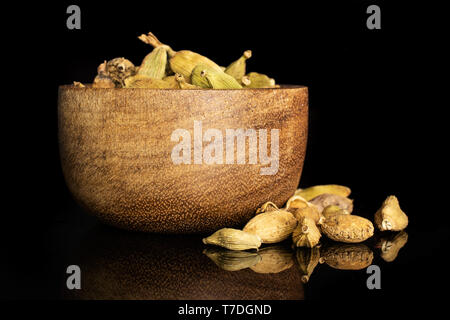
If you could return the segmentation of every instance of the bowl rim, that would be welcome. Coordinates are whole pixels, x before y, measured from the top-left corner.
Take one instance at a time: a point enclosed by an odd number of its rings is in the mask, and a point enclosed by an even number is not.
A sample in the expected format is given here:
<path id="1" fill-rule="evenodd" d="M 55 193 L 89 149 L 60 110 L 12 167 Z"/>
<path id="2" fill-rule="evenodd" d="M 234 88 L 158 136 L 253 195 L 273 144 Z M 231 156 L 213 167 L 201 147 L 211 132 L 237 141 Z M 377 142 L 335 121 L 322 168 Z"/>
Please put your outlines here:
<path id="1" fill-rule="evenodd" d="M 90 83 L 82 87 L 77 87 L 72 84 L 59 85 L 58 88 L 61 89 L 67 89 L 82 90 L 86 91 L 89 90 L 112 91 L 124 90 L 124 89 L 128 90 L 163 91 L 181 91 L 185 92 L 188 91 L 197 92 L 202 91 L 200 92 L 209 91 L 207 92 L 216 91 L 251 91 L 288 90 L 303 89 L 309 87 L 302 85 L 290 85 L 288 84 L 284 85 L 280 85 L 280 87 L 272 88 L 256 88 L 234 89 L 192 89 L 170 88 L 93 88 Z"/>

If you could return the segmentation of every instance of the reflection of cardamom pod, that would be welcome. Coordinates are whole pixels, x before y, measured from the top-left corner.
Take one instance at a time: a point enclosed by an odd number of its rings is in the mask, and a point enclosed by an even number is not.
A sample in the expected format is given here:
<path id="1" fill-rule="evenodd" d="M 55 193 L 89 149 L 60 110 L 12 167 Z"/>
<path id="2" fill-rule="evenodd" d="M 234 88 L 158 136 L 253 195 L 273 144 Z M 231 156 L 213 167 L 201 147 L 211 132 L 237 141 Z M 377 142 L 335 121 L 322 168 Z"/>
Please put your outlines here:
<path id="1" fill-rule="evenodd" d="M 136 73 L 136 69 L 133 63 L 127 59 L 123 58 L 116 58 L 111 60 L 107 62 L 106 67 L 106 73 L 112 80 L 116 85 L 121 87 L 124 86 L 124 80 L 129 77 L 134 75 Z"/>
<path id="2" fill-rule="evenodd" d="M 176 52 L 168 46 L 163 44 L 150 32 L 146 35 L 142 35 L 138 38 L 142 41 L 156 48 L 162 46 L 166 48 L 169 58 L 170 66 L 173 72 L 182 74 L 185 78 L 189 78 L 195 66 L 199 64 L 203 64 L 209 66 L 209 67 L 218 71 L 222 71 L 222 69 L 215 63 L 211 60 L 197 53 L 188 50 L 184 50 Z"/>
<path id="3" fill-rule="evenodd" d="M 283 210 L 274 210 L 261 213 L 253 217 L 245 226 L 243 230 L 249 233 L 257 235 L 261 238 L 262 243 L 275 243 L 280 242 L 286 239 L 291 235 L 297 224 L 297 220 L 295 218 L 290 212 Z"/>
<path id="4" fill-rule="evenodd" d="M 255 273 L 278 273 L 291 268 L 294 263 L 292 251 L 283 246 L 277 245 L 275 246 L 270 246 L 260 249 L 258 252 L 262 260 L 250 268 L 252 269 Z"/>
<path id="5" fill-rule="evenodd" d="M 315 222 L 311 218 L 303 217 L 299 222 L 297 226 L 294 230 L 292 236 L 293 241 L 296 247 L 308 247 L 312 248 L 318 244 L 321 237 L 320 231 L 317 227 Z"/>
<path id="6" fill-rule="evenodd" d="M 246 60 L 250 58 L 252 54 L 251 50 L 246 50 L 240 58 L 229 65 L 224 71 L 226 73 L 232 76 L 237 80 L 239 81 L 245 76 L 246 72 Z"/>
<path id="7" fill-rule="evenodd" d="M 159 46 L 161 47 L 154 48 L 151 53 L 147 54 L 147 55 L 143 60 L 139 68 L 136 74 L 145 75 L 151 78 L 158 79 L 163 79 L 166 73 L 167 57 L 167 49 L 163 46 Z"/>
<path id="8" fill-rule="evenodd" d="M 322 212 L 324 208 L 331 205 L 335 205 L 341 207 L 341 208 L 346 210 L 350 213 L 352 212 L 353 208 L 353 200 L 349 199 L 349 198 L 334 194 L 326 193 L 324 193 L 310 200 L 310 203 L 314 204 L 318 208 L 319 212 Z"/>
<path id="9" fill-rule="evenodd" d="M 164 80 L 151 78 L 145 75 L 140 74 L 133 76 L 129 77 L 124 80 L 124 87 L 127 88 L 154 88 L 163 89 L 174 88 L 174 84 Z"/>
<path id="10" fill-rule="evenodd" d="M 270 78 L 266 75 L 254 72 L 251 72 L 244 77 L 246 77 L 244 81 L 242 81 L 246 88 L 271 88 L 276 86 L 275 81 L 274 79 Z M 245 84 L 248 83 L 248 85 Z"/>
<path id="11" fill-rule="evenodd" d="M 309 280 L 313 272 L 317 265 L 320 261 L 320 251 L 319 247 L 308 248 L 302 247 L 304 248 L 297 248 L 296 256 L 302 276 L 301 279 L 303 283 L 307 283 Z"/>
<path id="12" fill-rule="evenodd" d="M 382 237 L 378 242 L 376 246 L 380 248 L 381 252 L 380 254 L 383 260 L 387 262 L 391 262 L 395 260 L 401 248 L 407 243 L 408 239 L 408 235 L 404 230 L 395 234 Z"/>
<path id="13" fill-rule="evenodd" d="M 207 248 L 202 252 L 206 255 L 218 266 L 222 269 L 228 271 L 236 271 L 251 267 L 257 264 L 261 261 L 261 256 L 257 253 L 253 252 L 241 251 L 237 251 L 224 249 L 214 248 Z"/>
<path id="14" fill-rule="evenodd" d="M 210 244 L 220 246 L 232 250 L 239 250 L 256 249 L 260 247 L 261 243 L 261 238 L 257 235 L 248 233 L 244 231 L 230 228 L 224 228 L 217 231 L 209 237 L 203 239 L 203 244 Z"/>
<path id="15" fill-rule="evenodd" d="M 374 219 L 377 226 L 382 232 L 387 230 L 392 231 L 400 231 L 406 228 L 408 224 L 408 218 L 406 214 L 400 208 L 398 199 L 394 196 L 389 196 L 383 203 L 380 209 L 376 213 Z"/>
<path id="16" fill-rule="evenodd" d="M 325 262 L 330 266 L 336 269 L 347 270 L 358 270 L 363 269 L 367 267 L 372 263 L 373 257 L 373 253 L 366 245 L 362 244 L 336 244 L 324 249 L 322 253 L 322 256 Z"/>
<path id="17" fill-rule="evenodd" d="M 222 89 L 239 89 L 243 87 L 231 76 L 227 74 L 222 71 L 218 71 L 208 66 L 203 64 L 198 64 L 192 71 L 191 80 L 192 84 L 203 88 Z"/>

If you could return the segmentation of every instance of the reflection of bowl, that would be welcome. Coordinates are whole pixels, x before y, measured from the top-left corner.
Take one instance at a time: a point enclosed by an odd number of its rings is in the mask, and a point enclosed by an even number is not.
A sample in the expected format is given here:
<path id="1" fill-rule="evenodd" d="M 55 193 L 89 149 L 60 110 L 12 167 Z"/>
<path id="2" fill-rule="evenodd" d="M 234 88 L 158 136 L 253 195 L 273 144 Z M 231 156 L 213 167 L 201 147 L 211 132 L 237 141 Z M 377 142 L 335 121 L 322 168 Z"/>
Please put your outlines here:
<path id="1" fill-rule="evenodd" d="M 237 226 L 247 221 L 258 206 L 267 201 L 282 205 L 294 192 L 299 182 L 305 154 L 307 131 L 308 96 L 306 87 L 296 86 L 268 89 L 224 90 L 178 90 L 78 88 L 71 86 L 60 86 L 59 91 L 58 115 L 60 151 L 63 171 L 68 187 L 78 202 L 103 221 L 112 225 L 133 230 L 174 233 L 210 232 L 225 226 Z M 260 169 L 271 165 L 260 163 L 262 148 L 250 148 L 248 138 L 246 144 L 244 164 L 194 164 L 194 142 L 186 150 L 191 152 L 191 164 L 174 164 L 171 156 L 174 146 L 178 144 L 181 138 L 172 141 L 171 137 L 175 129 L 183 129 L 194 139 L 194 121 L 201 121 L 204 138 L 207 129 L 217 129 L 214 134 L 223 134 L 223 144 L 223 161 L 226 162 L 226 129 L 254 129 L 258 135 L 256 141 L 261 144 L 260 130 L 267 129 L 267 152 L 271 154 L 272 129 L 279 129 L 279 161 L 277 174 L 261 175 Z M 249 164 L 249 153 L 256 155 L 257 164 Z M 204 153 L 212 142 L 203 142 Z M 233 156 L 237 149 L 228 148 Z"/>
<path id="2" fill-rule="evenodd" d="M 82 252 L 74 254 L 78 259 L 70 258 L 80 267 L 82 274 L 82 290 L 64 290 L 65 298 L 74 299 L 230 299 L 283 299 L 298 300 L 304 298 L 303 286 L 300 279 L 301 275 L 296 265 L 279 273 L 273 274 L 260 274 L 248 269 L 236 271 L 226 271 L 221 269 L 202 252 L 205 248 L 199 236 L 163 235 L 127 232 L 103 226 L 96 226 L 84 239 L 80 248 Z"/>

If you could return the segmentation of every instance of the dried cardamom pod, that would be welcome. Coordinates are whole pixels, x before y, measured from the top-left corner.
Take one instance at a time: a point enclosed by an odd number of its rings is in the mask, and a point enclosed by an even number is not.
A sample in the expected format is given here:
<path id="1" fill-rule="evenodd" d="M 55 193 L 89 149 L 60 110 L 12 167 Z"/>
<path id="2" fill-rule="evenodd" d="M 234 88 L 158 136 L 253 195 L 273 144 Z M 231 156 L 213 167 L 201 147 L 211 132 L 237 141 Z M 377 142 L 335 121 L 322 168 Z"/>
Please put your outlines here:
<path id="1" fill-rule="evenodd" d="M 190 77 L 193 69 L 196 65 L 201 64 L 206 65 L 215 70 L 222 72 L 222 69 L 215 63 L 211 60 L 197 53 L 187 50 L 175 51 L 167 45 L 163 44 L 150 32 L 146 35 L 142 34 L 139 38 L 143 42 L 153 46 L 155 48 L 163 46 L 166 48 L 169 57 L 169 61 L 170 67 L 173 72 L 182 74 L 186 79 Z"/>
<path id="2" fill-rule="evenodd" d="M 73 81 L 74 88 L 75 87 L 81 88 L 85 87 L 81 82 Z"/>
<path id="3" fill-rule="evenodd" d="M 164 46 L 160 46 L 153 49 L 151 53 L 147 54 L 147 55 L 143 60 L 140 66 L 137 71 L 137 74 L 145 75 L 151 78 L 158 79 L 163 79 L 166 74 L 167 58 L 167 51 Z"/>
<path id="4" fill-rule="evenodd" d="M 127 59 L 123 58 L 116 58 L 111 60 L 107 62 L 106 67 L 106 72 L 107 74 L 117 86 L 122 87 L 124 86 L 124 80 L 127 78 L 136 74 L 136 69 L 133 63 Z"/>
<path id="5" fill-rule="evenodd" d="M 295 195 L 298 195 L 302 197 L 306 200 L 309 201 L 322 194 L 326 193 L 339 195 L 343 197 L 347 197 L 349 196 L 351 192 L 350 188 L 344 186 L 338 185 L 334 185 L 330 184 L 332 185 L 318 185 L 314 186 L 304 189 L 300 189 L 296 190 Z"/>
<path id="6" fill-rule="evenodd" d="M 321 237 L 320 231 L 317 227 L 315 222 L 311 218 L 303 217 L 299 222 L 297 226 L 294 230 L 292 236 L 293 242 L 296 247 L 307 247 L 312 248 L 318 244 Z"/>
<path id="7" fill-rule="evenodd" d="M 256 210 L 256 214 L 258 214 L 269 211 L 279 210 L 279 208 L 272 202 L 265 202 L 261 207 Z"/>
<path id="8" fill-rule="evenodd" d="M 306 284 L 310 279 L 311 275 L 318 264 L 321 260 L 321 256 L 319 247 L 317 246 L 312 248 L 307 248 L 303 247 L 301 248 L 297 248 L 296 252 L 296 256 L 299 267 L 302 274 L 301 281 Z"/>
<path id="9" fill-rule="evenodd" d="M 341 208 L 341 207 L 334 205 L 330 205 L 326 207 L 323 209 L 322 214 L 324 217 L 326 219 L 336 214 L 351 214 L 346 210 Z"/>
<path id="10" fill-rule="evenodd" d="M 280 242 L 286 239 L 291 235 L 297 224 L 297 220 L 295 218 L 290 212 L 283 210 L 275 210 L 261 213 L 252 218 L 244 227 L 243 231 L 253 234 L 258 235 L 263 243 L 275 243 Z"/>
<path id="11" fill-rule="evenodd" d="M 112 88 L 119 87 L 119 85 L 116 85 L 110 77 L 105 74 L 107 73 L 99 73 L 95 78 L 93 83 L 92 86 L 94 88 Z"/>
<path id="12" fill-rule="evenodd" d="M 250 50 L 246 50 L 240 58 L 229 65 L 224 71 L 226 73 L 230 75 L 239 81 L 245 76 L 246 72 L 246 60 L 249 59 L 252 55 L 252 51 Z"/>
<path id="13" fill-rule="evenodd" d="M 162 80 L 163 79 L 157 79 L 151 78 L 145 75 L 139 74 L 129 77 L 124 80 L 124 88 L 150 88 L 167 89 L 174 88 L 174 84 L 171 84 L 170 82 Z"/>
<path id="14" fill-rule="evenodd" d="M 382 231 L 400 231 L 406 228 L 408 224 L 408 218 L 406 214 L 400 208 L 398 200 L 395 196 L 391 195 L 384 201 L 380 209 L 376 213 L 374 219 L 376 226 Z"/>
<path id="15" fill-rule="evenodd" d="M 263 248 L 258 251 L 259 256 L 261 257 L 261 261 L 254 265 L 250 267 L 254 272 L 259 273 L 278 273 L 291 268 L 294 263 L 292 251 L 285 247 L 278 245 L 270 246 Z"/>
<path id="16" fill-rule="evenodd" d="M 387 262 L 391 262 L 395 260 L 401 248 L 407 243 L 408 239 L 408 235 L 404 230 L 395 234 L 390 234 L 392 235 L 382 237 L 378 242 L 376 246 L 378 248 L 380 248 L 381 252 L 380 254 L 381 258 Z"/>
<path id="17" fill-rule="evenodd" d="M 252 73 L 247 74 L 245 79 L 245 81 L 250 84 L 244 86 L 246 87 L 244 88 L 272 88 L 276 86 L 275 81 L 274 79 L 270 78 L 266 75 L 254 72 L 250 72 Z M 245 84 L 244 82 L 241 83 Z"/>
<path id="18" fill-rule="evenodd" d="M 362 217 L 353 215 L 341 214 L 335 214 L 325 219 L 325 221 L 320 225 L 322 233 L 332 240 L 349 243 L 355 243 L 364 241 L 372 236 L 373 236 L 374 228 L 372 222 Z"/>
<path id="19" fill-rule="evenodd" d="M 300 196 L 295 195 L 288 199 L 286 204 L 285 209 L 293 214 L 298 221 L 299 221 L 304 217 L 310 218 L 317 224 L 321 222 L 322 215 L 320 213 L 318 209 L 314 204 L 310 203 Z"/>
<path id="20" fill-rule="evenodd" d="M 370 248 L 363 244 L 335 244 L 322 250 L 322 258 L 327 264 L 333 268 L 343 270 L 360 270 L 368 267 L 372 263 L 373 257 L 373 253 Z"/>
<path id="21" fill-rule="evenodd" d="M 207 256 L 218 266 L 222 269 L 228 271 L 236 271 L 248 268 L 253 266 L 259 263 L 262 259 L 259 253 L 243 251 L 238 251 L 216 248 L 207 248 L 202 252 Z"/>
<path id="22" fill-rule="evenodd" d="M 261 238 L 257 235 L 253 234 L 240 230 L 229 228 L 224 228 L 217 231 L 209 237 L 203 239 L 203 244 L 210 244 L 220 246 L 232 250 L 239 250 L 258 249 L 261 244 Z"/>
<path id="23" fill-rule="evenodd" d="M 175 81 L 177 81 L 179 88 L 184 89 L 202 89 L 202 88 L 195 85 L 191 84 L 187 82 L 184 76 L 178 73 L 173 77 L 175 77 Z"/>
<path id="24" fill-rule="evenodd" d="M 208 66 L 203 64 L 198 64 L 192 71 L 191 80 L 192 84 L 196 85 L 203 88 L 222 89 L 239 89 L 243 87 L 231 76 L 227 74 L 222 71 L 218 71 Z"/>
<path id="25" fill-rule="evenodd" d="M 350 199 L 336 194 L 325 193 L 316 197 L 309 201 L 310 203 L 314 204 L 318 208 L 319 212 L 322 212 L 324 208 L 331 205 L 335 205 L 341 207 L 341 208 L 347 210 L 350 214 L 353 210 L 353 200 Z"/>

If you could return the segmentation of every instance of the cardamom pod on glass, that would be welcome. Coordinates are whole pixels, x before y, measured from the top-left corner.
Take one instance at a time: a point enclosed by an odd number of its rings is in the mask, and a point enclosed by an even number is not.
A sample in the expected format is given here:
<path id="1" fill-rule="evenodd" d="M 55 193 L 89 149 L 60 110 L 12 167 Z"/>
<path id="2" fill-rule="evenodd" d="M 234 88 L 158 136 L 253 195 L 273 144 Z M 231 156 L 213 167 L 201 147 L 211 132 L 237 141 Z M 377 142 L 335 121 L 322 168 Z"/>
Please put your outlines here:
<path id="1" fill-rule="evenodd" d="M 384 201 L 380 209 L 376 213 L 374 219 L 375 223 L 379 230 L 384 231 L 400 231 L 406 228 L 408 224 L 408 218 L 406 214 L 400 208 L 398 199 L 395 196 L 391 195 Z"/>
<path id="2" fill-rule="evenodd" d="M 275 243 L 280 242 L 286 239 L 291 235 L 297 224 L 297 220 L 295 218 L 290 212 L 283 210 L 274 210 L 261 213 L 255 216 L 247 223 L 243 229 L 243 231 L 253 234 L 258 235 L 263 243 Z"/>
<path id="3" fill-rule="evenodd" d="M 359 216 L 347 214 L 338 214 L 327 217 L 320 226 L 322 232 L 329 238 L 336 241 L 350 243 L 355 243 L 364 241 L 373 236 L 374 230 L 373 223 L 369 220 Z"/>
<path id="4" fill-rule="evenodd" d="M 232 250 L 239 250 L 258 249 L 261 245 L 261 238 L 257 235 L 253 234 L 240 230 L 229 228 L 224 228 L 217 231 L 209 237 L 203 239 L 203 244 L 208 244 L 220 246 Z"/>
<path id="5" fill-rule="evenodd" d="M 222 72 L 222 69 L 214 62 L 206 57 L 194 52 L 187 50 L 178 51 L 174 51 L 171 47 L 162 43 L 150 32 L 147 35 L 143 34 L 139 37 L 140 40 L 156 48 L 163 46 L 166 50 L 169 57 L 169 61 L 170 67 L 173 72 L 182 74 L 186 78 L 190 78 L 193 68 L 199 64 L 206 65 L 215 70 Z"/>
<path id="6" fill-rule="evenodd" d="M 292 236 L 293 242 L 296 247 L 307 247 L 312 248 L 318 244 L 321 237 L 320 231 L 313 220 L 304 216 L 299 222 L 297 226 L 294 230 Z"/>
<path id="7" fill-rule="evenodd" d="M 321 214 L 323 215 L 325 219 L 329 218 L 334 215 L 339 214 L 351 214 L 346 210 L 341 208 L 341 207 L 334 205 L 330 205 L 326 207 L 325 207 Z"/>
<path id="8" fill-rule="evenodd" d="M 293 214 L 298 221 L 299 221 L 304 217 L 310 218 L 317 224 L 321 222 L 323 218 L 318 209 L 315 205 L 307 201 L 300 196 L 295 195 L 288 199 L 286 204 L 285 209 Z"/>
<path id="9" fill-rule="evenodd" d="M 300 189 L 296 190 L 295 195 L 298 195 L 302 197 L 306 200 L 309 201 L 322 194 L 326 193 L 339 195 L 343 197 L 347 197 L 351 194 L 351 189 L 347 187 L 339 185 L 329 184 L 331 185 L 318 185 L 310 187 L 304 189 Z"/>
<path id="10" fill-rule="evenodd" d="M 314 204 L 318 208 L 319 212 L 322 212 L 324 208 L 331 205 L 335 205 L 341 207 L 341 208 L 347 210 L 350 214 L 353 210 L 353 200 L 336 194 L 325 193 L 316 197 L 309 201 L 310 203 Z"/>
<path id="11" fill-rule="evenodd" d="M 239 89 L 243 87 L 231 76 L 227 74 L 222 71 L 218 71 L 208 66 L 203 64 L 198 64 L 192 71 L 191 80 L 192 84 L 203 88 L 218 89 Z"/>

